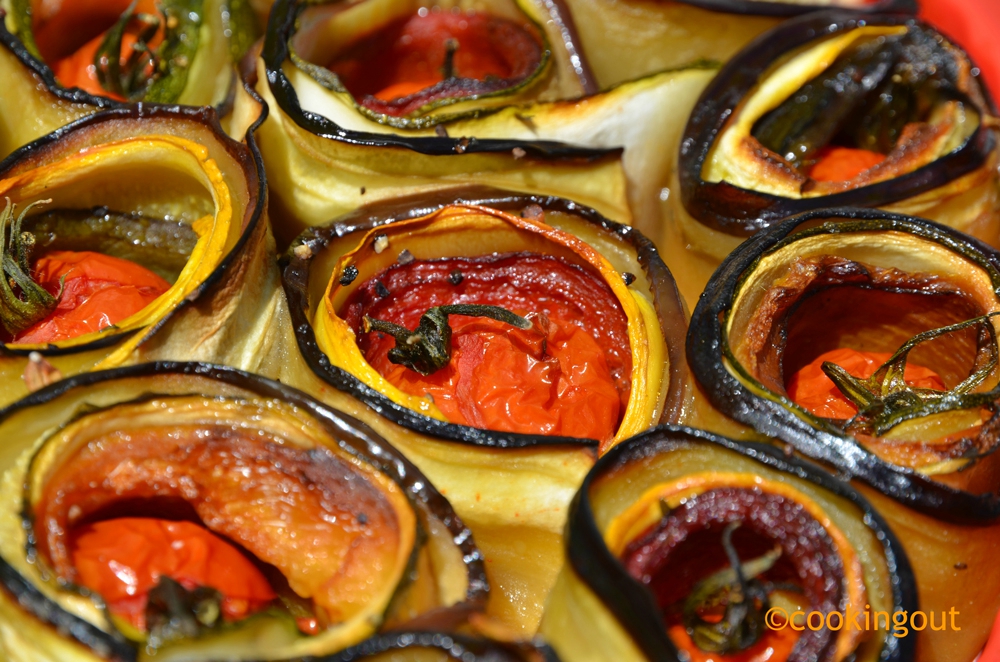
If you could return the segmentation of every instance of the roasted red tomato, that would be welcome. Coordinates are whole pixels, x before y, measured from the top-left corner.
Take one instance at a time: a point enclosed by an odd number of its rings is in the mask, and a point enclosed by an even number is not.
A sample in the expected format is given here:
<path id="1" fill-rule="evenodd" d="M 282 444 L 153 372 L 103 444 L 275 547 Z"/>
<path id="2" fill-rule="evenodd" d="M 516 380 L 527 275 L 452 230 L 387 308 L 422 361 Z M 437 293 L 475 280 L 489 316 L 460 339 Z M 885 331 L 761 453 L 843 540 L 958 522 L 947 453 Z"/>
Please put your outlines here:
<path id="1" fill-rule="evenodd" d="M 34 266 L 34 280 L 54 296 L 62 293 L 54 310 L 44 319 L 14 336 L 12 342 L 24 344 L 55 342 L 102 330 L 140 311 L 170 288 L 170 284 L 158 275 L 131 261 L 90 251 L 54 251 L 39 257 Z"/>

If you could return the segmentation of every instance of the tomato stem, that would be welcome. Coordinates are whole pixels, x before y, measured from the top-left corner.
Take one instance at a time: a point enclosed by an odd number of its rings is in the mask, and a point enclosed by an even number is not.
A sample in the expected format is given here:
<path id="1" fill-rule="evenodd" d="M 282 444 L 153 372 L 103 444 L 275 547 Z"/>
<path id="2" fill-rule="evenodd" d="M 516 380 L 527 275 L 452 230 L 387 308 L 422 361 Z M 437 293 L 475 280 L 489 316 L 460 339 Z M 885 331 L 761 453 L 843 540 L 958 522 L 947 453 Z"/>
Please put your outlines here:
<path id="1" fill-rule="evenodd" d="M 454 65 L 454 58 L 459 46 L 458 40 L 454 38 L 450 38 L 445 43 L 445 54 L 442 69 L 443 79 L 448 80 L 456 77 L 456 73 Z"/>
<path id="2" fill-rule="evenodd" d="M 128 100 L 133 100 L 143 96 L 157 70 L 157 55 L 149 46 L 149 42 L 155 37 L 160 28 L 160 18 L 151 14 L 134 12 L 138 1 L 134 0 L 117 21 L 106 33 L 104 39 L 95 54 L 94 59 L 98 80 L 103 88 Z M 124 36 L 133 19 L 140 25 L 139 30 L 126 62 L 121 64 Z"/>
<path id="3" fill-rule="evenodd" d="M 765 585 L 755 581 L 756 577 L 770 569 L 782 554 L 782 548 L 778 546 L 757 558 L 742 564 L 732 542 L 732 534 L 739 526 L 739 522 L 733 522 L 726 527 L 722 535 L 722 546 L 731 565 L 698 582 L 684 604 L 684 623 L 693 641 L 701 650 L 726 654 L 747 649 L 755 644 L 764 633 L 764 614 L 768 608 L 768 591 Z M 708 622 L 699 614 L 717 605 L 725 603 L 724 615 L 719 622 Z"/>
<path id="4" fill-rule="evenodd" d="M 476 317 L 485 317 L 509 324 L 523 330 L 531 329 L 533 325 L 531 321 L 498 306 L 471 304 L 458 304 L 430 308 L 421 316 L 417 329 L 411 330 L 398 324 L 364 316 L 362 330 L 366 333 L 375 331 L 387 334 L 396 339 L 396 346 L 387 353 L 389 361 L 395 364 L 403 365 L 423 375 L 429 375 L 447 366 L 451 359 L 451 340 L 452 330 L 448 323 L 448 315 L 462 315 Z"/>
<path id="5" fill-rule="evenodd" d="M 831 362 L 824 362 L 821 368 L 841 393 L 857 407 L 858 413 L 845 423 L 845 428 L 871 429 L 877 436 L 881 436 L 896 426 L 908 420 L 955 410 L 961 410 L 990 405 L 995 398 L 991 393 L 972 393 L 989 375 L 998 363 L 1000 355 L 995 329 L 989 320 L 1000 312 L 994 312 L 983 316 L 917 334 L 904 343 L 871 377 L 864 379 L 852 376 L 843 368 Z M 979 326 L 979 348 L 971 375 L 952 389 L 943 391 L 914 387 L 906 383 L 904 376 L 909 352 L 919 344 L 973 326 Z"/>
<path id="6" fill-rule="evenodd" d="M 166 575 L 162 575 L 154 588 L 149 591 L 146 611 L 146 620 L 148 631 L 147 645 L 151 648 L 156 649 L 172 641 L 195 638 L 206 629 L 211 629 L 222 622 L 221 593 L 213 588 L 201 586 L 189 591 L 177 581 Z"/>
<path id="7" fill-rule="evenodd" d="M 32 207 L 42 204 L 51 203 L 51 200 L 40 200 L 27 205 L 15 219 L 14 212 L 16 206 L 7 197 L 5 208 L 0 214 L 0 249 L 3 277 L 0 281 L 0 322 L 11 336 L 23 331 L 49 315 L 55 308 L 61 296 L 63 281 L 60 281 L 60 292 L 55 297 L 33 280 L 31 274 L 30 256 L 35 243 L 34 234 L 21 231 L 23 220 Z M 20 289 L 21 297 L 14 290 L 15 286 Z M 8 225 L 11 225 L 8 243 Z"/>

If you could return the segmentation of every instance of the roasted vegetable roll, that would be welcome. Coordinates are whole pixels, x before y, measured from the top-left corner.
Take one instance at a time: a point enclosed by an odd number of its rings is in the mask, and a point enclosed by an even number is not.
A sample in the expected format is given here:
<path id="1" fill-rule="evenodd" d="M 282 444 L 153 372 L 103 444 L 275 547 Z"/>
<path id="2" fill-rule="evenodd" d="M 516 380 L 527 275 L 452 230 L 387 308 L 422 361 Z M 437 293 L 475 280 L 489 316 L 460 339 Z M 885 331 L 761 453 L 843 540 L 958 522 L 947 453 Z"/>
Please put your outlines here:
<path id="1" fill-rule="evenodd" d="M 288 243 L 306 227 L 319 225 L 372 201 L 461 184 L 487 185 L 578 200 L 623 223 L 643 222 L 664 186 L 683 122 L 713 70 L 706 65 L 660 74 L 595 96 L 586 73 L 585 60 L 575 49 L 574 33 L 559 2 L 538 6 L 529 1 L 491 0 L 481 6 L 447 1 L 429 5 L 391 0 L 309 3 L 299 0 L 276 2 L 260 58 L 245 68 L 242 95 L 268 105 L 271 112 L 259 135 L 267 166 L 278 238 Z"/>
<path id="2" fill-rule="evenodd" d="M 488 590 L 481 557 L 470 534 L 446 501 L 414 466 L 366 426 L 285 386 L 235 369 L 188 363 L 156 363 L 76 376 L 5 409 L 1 417 L 3 478 L 0 507 L 0 605 L 4 649 L 12 660 L 277 660 L 332 653 L 362 641 L 381 628 L 454 627 L 483 605 Z"/>
<path id="3" fill-rule="evenodd" d="M 1000 311 L 1000 254 L 955 230 L 923 220 L 872 210 L 815 211 L 787 221 L 741 245 L 716 273 L 692 318 L 687 355 L 695 376 L 720 412 L 829 465 L 860 484 L 902 540 L 913 561 L 924 608 L 938 610 L 965 605 L 960 632 L 943 632 L 922 644 L 921 659 L 971 660 L 984 642 L 997 607 L 1000 575 L 991 557 L 1000 539 L 998 486 L 1000 427 L 1000 376 L 996 330 Z"/>
<path id="4" fill-rule="evenodd" d="M 852 613 L 909 613 L 917 608 L 917 593 L 907 558 L 883 519 L 857 491 L 812 465 L 765 444 L 742 444 L 690 428 L 665 426 L 623 442 L 598 461 L 573 502 L 567 532 L 566 565 L 547 604 L 541 631 L 564 660 L 682 660 L 861 661 L 913 659 L 914 637 L 899 638 L 885 628 L 846 625 Z"/>
<path id="5" fill-rule="evenodd" d="M 489 612 L 520 632 L 534 632 L 545 596 L 561 563 L 559 551 L 567 504 L 593 461 L 594 451 L 664 420 L 677 420 L 688 399 L 681 341 L 686 321 L 670 276 L 651 244 L 637 232 L 608 221 L 592 210 L 561 200 L 465 188 L 370 206 L 299 237 L 284 258 L 284 283 L 304 364 L 283 378 L 364 419 L 410 457 L 443 490 L 474 531 L 486 555 L 496 593 Z"/>
<path id="6" fill-rule="evenodd" d="M 0 282 L 0 368 L 4 377 L 0 392 L 0 403 L 7 404 L 53 379 L 83 371 L 155 359 L 201 359 L 229 363 L 245 369 L 264 370 L 267 350 L 279 331 L 271 326 L 277 301 L 282 298 L 265 211 L 265 190 L 255 149 L 224 136 L 211 110 L 143 108 L 111 110 L 88 116 L 18 151 L 0 172 L 0 226 L 3 278 Z"/>
<path id="7" fill-rule="evenodd" d="M 681 0 L 674 2 L 639 0 L 567 0 L 579 34 L 578 41 L 590 64 L 595 80 L 602 89 L 649 74 L 704 59 L 725 62 L 756 37 L 777 25 L 783 18 L 835 7 L 866 13 L 889 11 L 913 13 L 917 10 L 915 0 L 829 0 L 820 2 L 737 0 Z"/>
<path id="8" fill-rule="evenodd" d="M 0 7 L 6 11 L 6 26 L 21 42 L 47 83 L 64 88 L 77 88 L 92 102 L 99 98 L 133 102 L 140 101 L 194 105 L 219 104 L 231 90 L 234 80 L 234 65 L 256 37 L 256 19 L 247 0 L 1 0 Z"/>
<path id="9" fill-rule="evenodd" d="M 315 372 L 402 425 L 446 438 L 489 446 L 534 443 L 545 437 L 598 440 L 602 453 L 620 440 L 678 415 L 685 395 L 683 358 L 677 333 L 686 327 L 669 272 L 646 237 L 565 200 L 470 189 L 365 208 L 324 228 L 305 233 L 290 248 L 283 275 L 300 347 Z"/>
<path id="10" fill-rule="evenodd" d="M 997 177 L 997 126 L 992 102 L 980 82 L 977 69 L 962 50 L 926 24 L 900 15 L 873 15 L 861 19 L 847 12 L 827 12 L 789 21 L 766 35 L 735 57 L 705 91 L 687 125 L 678 168 L 680 195 L 665 251 L 687 247 L 692 264 L 685 269 L 696 277 L 689 289 L 700 288 L 722 258 L 747 237 L 781 219 L 809 210 L 842 206 L 877 207 L 936 220 L 996 245 L 1000 242 L 1000 206 Z"/>

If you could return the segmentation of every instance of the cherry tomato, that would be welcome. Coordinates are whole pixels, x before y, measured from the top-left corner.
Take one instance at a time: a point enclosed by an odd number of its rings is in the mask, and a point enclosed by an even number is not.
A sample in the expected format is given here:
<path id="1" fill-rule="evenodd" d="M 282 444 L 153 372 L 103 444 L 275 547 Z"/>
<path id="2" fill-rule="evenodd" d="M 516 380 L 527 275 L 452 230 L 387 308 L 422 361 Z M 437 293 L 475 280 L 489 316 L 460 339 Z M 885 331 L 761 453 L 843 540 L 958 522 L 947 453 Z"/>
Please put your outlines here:
<path id="1" fill-rule="evenodd" d="M 535 36 L 516 22 L 482 13 L 441 11 L 436 13 L 424 11 L 390 24 L 376 33 L 361 40 L 328 64 L 328 68 L 339 76 L 346 87 L 362 104 L 377 111 L 395 115 L 403 115 L 439 98 L 468 96 L 484 93 L 482 86 L 469 85 L 467 81 L 478 81 L 516 79 L 526 76 L 538 65 L 542 51 Z M 446 74 L 457 81 L 446 89 L 429 90 L 446 79 Z M 388 104 L 401 99 L 407 99 L 407 103 Z M 452 70 L 445 71 L 448 59 Z"/>
<path id="2" fill-rule="evenodd" d="M 359 287 L 346 304 L 344 317 L 356 332 L 359 347 L 369 363 L 397 388 L 414 396 L 430 395 L 448 421 L 481 428 L 536 434 L 570 436 L 606 440 L 614 436 L 630 395 L 631 356 L 625 315 L 610 288 L 597 277 L 556 257 L 522 254 L 473 259 L 453 258 L 395 266 Z M 452 333 L 450 365 L 428 376 L 390 362 L 386 353 L 396 345 L 391 336 L 358 331 L 362 314 L 414 328 L 427 308 L 453 303 L 495 305 L 526 317 L 530 313 L 541 314 L 531 329 L 524 331 L 494 320 L 456 315 L 449 317 Z M 455 272 L 463 275 L 457 284 L 449 279 Z"/>
<path id="3" fill-rule="evenodd" d="M 85 525 L 75 532 L 73 562 L 81 584 L 101 595 L 113 613 L 125 619 L 140 630 L 145 630 L 145 609 L 149 591 L 155 587 L 161 576 L 170 577 L 189 590 L 202 586 L 214 588 L 224 596 L 221 605 L 224 618 L 230 621 L 239 620 L 263 608 L 277 597 L 261 571 L 235 547 L 201 526 L 187 521 L 171 521 L 149 518 L 118 518 Z"/>
<path id="4" fill-rule="evenodd" d="M 819 154 L 819 161 L 810 168 L 809 176 L 816 181 L 833 182 L 850 181 L 865 171 L 884 161 L 886 157 L 879 153 L 866 150 L 841 147 L 825 147 Z"/>
<path id="5" fill-rule="evenodd" d="M 125 100 L 103 88 L 97 77 L 97 70 L 94 59 L 108 29 L 118 20 L 131 3 L 118 0 L 111 2 L 73 2 L 44 2 L 41 7 L 49 9 L 42 16 L 35 19 L 35 38 L 43 55 L 53 70 L 58 81 L 65 87 L 78 87 L 92 94 Z M 155 0 L 140 0 L 135 9 L 135 13 L 147 13 L 161 18 L 161 27 L 149 45 L 154 49 L 162 42 L 163 34 L 162 18 Z M 134 29 L 130 27 L 123 36 L 120 61 L 124 64 L 132 54 L 132 48 L 137 39 Z M 80 35 L 91 35 L 84 43 L 79 43 Z M 73 39 L 71 48 L 58 41 L 67 42 Z"/>
<path id="6" fill-rule="evenodd" d="M 170 284 L 158 275 L 131 261 L 94 252 L 54 251 L 39 257 L 34 266 L 34 279 L 53 295 L 59 292 L 61 278 L 65 276 L 62 295 L 56 308 L 48 317 L 14 337 L 13 342 L 21 344 L 49 343 L 76 337 L 111 326 L 140 311 L 170 288 Z"/>
<path id="7" fill-rule="evenodd" d="M 846 348 L 839 348 L 824 353 L 795 373 L 789 381 L 787 387 L 789 397 L 795 402 L 817 416 L 836 419 L 849 419 L 857 413 L 857 409 L 838 389 L 822 370 L 823 362 L 831 362 L 843 368 L 854 377 L 868 378 L 892 356 L 888 353 L 869 352 Z M 908 362 L 904 372 L 904 381 L 914 387 L 945 390 L 945 384 L 935 372 L 925 367 Z"/>

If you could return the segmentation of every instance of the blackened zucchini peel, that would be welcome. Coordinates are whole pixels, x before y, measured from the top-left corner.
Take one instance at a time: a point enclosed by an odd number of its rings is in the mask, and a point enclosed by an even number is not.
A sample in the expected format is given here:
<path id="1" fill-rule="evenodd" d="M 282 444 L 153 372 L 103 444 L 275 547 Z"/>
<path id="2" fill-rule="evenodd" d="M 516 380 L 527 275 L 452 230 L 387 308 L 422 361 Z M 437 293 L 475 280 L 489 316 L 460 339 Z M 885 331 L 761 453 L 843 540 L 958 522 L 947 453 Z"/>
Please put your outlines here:
<path id="1" fill-rule="evenodd" d="M 283 259 L 283 279 L 300 348 L 313 371 L 326 381 L 368 404 L 396 423 L 425 435 L 492 448 L 528 448 L 542 445 L 593 444 L 584 440 L 524 433 L 491 431 L 447 422 L 431 402 L 403 394 L 377 376 L 364 359 L 348 360 L 352 353 L 360 356 L 351 332 L 349 346 L 339 347 L 334 341 L 318 338 L 317 322 L 324 312 L 328 287 L 358 285 L 372 277 L 372 268 L 360 259 L 370 253 L 368 262 L 391 265 L 400 254 L 428 262 L 447 257 L 476 257 L 484 251 L 516 254 L 525 251 L 565 256 L 581 250 L 574 259 L 602 264 L 602 279 L 621 290 L 623 272 L 625 287 L 617 297 L 635 313 L 629 322 L 632 359 L 632 395 L 621 426 L 613 440 L 605 440 L 601 449 L 663 420 L 678 420 L 686 399 L 685 369 L 679 358 L 677 332 L 684 328 L 682 307 L 670 274 L 649 241 L 636 231 L 608 220 L 593 210 L 561 199 L 519 195 L 485 189 L 461 189 L 430 196 L 406 198 L 361 209 L 324 228 L 312 229 L 295 241 Z M 423 234 L 436 238 L 433 244 L 410 240 Z M 332 317 L 323 324 L 328 331 L 335 329 Z M 517 217 L 530 215 L 537 208 L 539 219 Z M 347 295 L 335 292 L 337 302 Z M 491 237 L 487 245 L 480 237 Z"/>
<path id="2" fill-rule="evenodd" d="M 99 8 L 88 6 L 91 13 L 76 10 L 72 3 L 56 3 L 52 6 L 27 0 L 4 0 L 0 8 L 6 11 L 5 26 L 20 43 L 19 56 L 39 73 L 51 91 L 59 97 L 98 106 L 136 101 L 203 106 L 223 103 L 235 82 L 235 64 L 255 38 L 257 30 L 253 11 L 246 0 L 156 0 L 141 7 L 120 3 Z M 90 57 L 97 77 L 85 85 L 89 92 L 75 86 L 76 79 L 59 82 L 56 69 L 72 60 L 80 68 L 88 64 L 80 57 Z M 133 49 L 128 38 L 134 34 L 143 48 Z M 102 40 L 90 56 L 92 40 Z"/>
<path id="3" fill-rule="evenodd" d="M 747 242 L 728 258 L 710 283 L 693 316 L 689 333 L 688 358 L 695 377 L 718 409 L 767 435 L 782 439 L 806 455 L 825 462 L 914 509 L 948 521 L 989 523 L 1000 515 L 1000 500 L 990 479 L 998 439 L 992 424 L 998 396 L 996 371 L 980 365 L 997 341 L 990 330 L 995 318 L 984 318 L 979 328 L 942 333 L 938 330 L 1000 310 L 1000 259 L 993 250 L 960 233 L 928 221 L 872 210 L 813 211 L 789 220 Z M 824 351 L 844 347 L 865 351 L 894 352 L 920 333 L 935 332 L 914 349 L 914 362 L 936 371 L 950 390 L 948 401 L 926 400 L 916 408 L 889 401 L 879 414 L 848 423 L 820 418 L 791 400 L 786 389 L 792 373 Z M 985 376 L 972 387 L 957 385 L 977 370 Z M 964 413 L 986 419 L 942 421 L 939 417 Z M 925 452 L 900 455 L 897 448 L 923 445 Z"/>
<path id="4" fill-rule="evenodd" d="M 0 352 L 0 362 L 5 376 L 1 402 L 8 403 L 29 392 L 22 377 L 30 366 L 39 367 L 39 359 L 62 376 L 146 360 L 191 358 L 217 361 L 264 372 L 267 350 L 278 331 L 269 324 L 281 295 L 273 262 L 267 257 L 274 250 L 266 219 L 266 190 L 256 146 L 238 143 L 224 135 L 212 110 L 139 106 L 109 110 L 80 119 L 19 150 L 4 162 L 0 177 L 3 194 L 22 212 L 33 202 L 49 200 L 30 208 L 22 229 L 33 232 L 35 254 L 50 249 L 95 251 L 159 269 L 170 285 L 168 290 L 132 316 L 97 331 L 40 344 L 16 343 L 9 337 Z"/>
<path id="5" fill-rule="evenodd" d="M 516 100 L 496 96 L 497 105 L 434 120 L 437 126 L 394 126 L 371 119 L 357 109 L 350 95 L 335 95 L 292 61 L 292 45 L 297 37 L 299 3 L 289 0 L 277 4 L 259 59 L 245 61 L 243 98 L 268 105 L 272 112 L 257 135 L 267 162 L 278 240 L 289 241 L 306 227 L 319 225 L 370 202 L 444 187 L 479 184 L 543 195 L 558 195 L 590 206 L 621 222 L 638 224 L 645 230 L 658 227 L 656 202 L 672 165 L 681 126 L 699 92 L 712 76 L 714 65 L 700 64 L 643 78 L 600 94 L 585 96 L 575 93 L 540 99 Z M 304 11 L 325 11 L 338 5 L 321 5 Z M 364 10 L 363 3 L 353 6 L 354 11 Z"/>
<path id="6" fill-rule="evenodd" d="M 780 0 L 771 2 L 758 0 L 684 0 L 684 4 L 721 12 L 755 15 L 784 16 L 794 16 L 832 8 L 844 9 L 864 13 L 893 12 L 914 14 L 917 10 L 917 0 L 880 0 L 873 2 L 862 0 L 829 0 L 825 2 L 813 2 L 793 0 Z"/>
<path id="7" fill-rule="evenodd" d="M 742 588 L 751 603 L 743 620 L 733 619 L 751 631 L 754 611 L 781 606 L 790 619 L 795 609 L 828 611 L 849 609 L 910 612 L 917 607 L 917 591 L 906 555 L 880 515 L 857 491 L 812 464 L 788 456 L 780 450 L 763 444 L 742 444 L 688 427 L 661 426 L 620 444 L 599 460 L 587 477 L 572 505 L 566 539 L 567 563 L 548 602 L 541 631 L 564 660 L 688 660 L 679 650 L 697 651 L 693 640 L 714 619 L 697 620 L 691 600 L 700 608 L 715 596 L 705 583 L 719 570 L 730 568 L 734 554 L 746 571 Z M 847 633 L 848 627 L 834 632 L 821 627 L 801 634 L 783 660 L 913 660 L 915 637 L 897 638 L 886 632 L 869 632 L 867 639 Z M 818 555 L 831 565 L 805 570 L 811 544 L 828 545 L 834 539 L 837 552 Z M 818 576 L 826 588 L 838 587 L 839 595 L 827 608 L 808 585 Z M 759 645 L 772 644 L 783 631 L 757 631 Z M 784 586 L 797 585 L 800 593 L 782 595 L 776 575 L 782 573 Z M 753 644 L 743 643 L 730 652 L 746 652 Z M 754 557 L 766 551 L 767 569 Z"/>
<path id="8" fill-rule="evenodd" d="M 763 35 L 733 59 L 705 91 L 686 127 L 678 171 L 682 208 L 677 210 L 677 221 L 689 245 L 718 262 L 746 237 L 795 213 L 840 206 L 875 207 L 927 217 L 996 244 L 999 232 L 996 187 L 997 141 L 993 105 L 966 54 L 923 22 L 897 14 L 862 16 L 836 10 L 794 19 Z M 862 152 L 879 163 L 817 175 L 820 160 L 837 150 Z M 907 112 L 893 105 L 906 104 Z"/>
<path id="9" fill-rule="evenodd" d="M 37 392 L 0 413 L 4 439 L 2 587 L 0 605 L 4 613 L 4 648 L 14 660 L 92 660 L 191 659 L 279 659 L 330 654 L 358 643 L 382 627 L 451 629 L 484 605 L 488 590 L 481 556 L 469 532 L 447 502 L 414 466 L 365 425 L 279 383 L 226 367 L 188 363 L 153 363 L 76 376 Z M 80 586 L 87 576 L 80 560 L 82 537 L 70 535 L 125 516 L 160 517 L 194 523 L 242 545 L 260 563 L 268 563 L 271 588 L 282 599 L 240 621 L 206 621 L 203 611 L 193 612 L 199 620 L 187 635 L 177 623 L 193 617 L 183 606 L 155 606 L 152 589 L 146 609 L 147 635 L 124 626 L 112 600 Z M 102 482 L 76 482 L 89 469 L 109 462 L 121 468 Z M 296 622 L 312 615 L 314 628 L 303 632 Z M 172 624 L 157 627 L 161 608 Z M 143 443 L 159 434 L 159 442 L 143 451 Z M 265 498 L 275 488 L 285 494 L 283 499 Z M 71 508 L 61 498 L 78 491 Z M 231 488 L 237 489 L 221 502 L 214 500 Z M 345 552 L 356 547 L 366 552 L 353 556 Z M 60 519 L 62 530 L 47 527 Z"/>
<path id="10" fill-rule="evenodd" d="M 443 654 L 445 660 L 457 660 L 463 662 L 560 662 L 556 652 L 544 643 L 503 643 L 461 634 L 429 632 L 394 632 L 377 635 L 335 655 L 322 658 L 322 662 L 353 662 L 357 660 L 372 662 L 394 660 L 405 651 L 406 659 L 416 662 L 437 662 Z"/>

